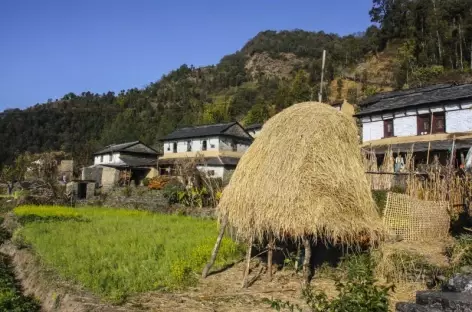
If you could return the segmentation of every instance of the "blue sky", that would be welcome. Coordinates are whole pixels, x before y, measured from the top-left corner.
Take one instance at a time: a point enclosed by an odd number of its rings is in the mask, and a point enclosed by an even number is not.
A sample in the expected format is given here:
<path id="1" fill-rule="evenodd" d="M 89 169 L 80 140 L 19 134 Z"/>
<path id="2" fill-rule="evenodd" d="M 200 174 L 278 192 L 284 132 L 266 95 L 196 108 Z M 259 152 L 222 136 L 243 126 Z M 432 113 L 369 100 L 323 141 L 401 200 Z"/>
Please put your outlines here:
<path id="1" fill-rule="evenodd" d="M 260 31 L 267 30 L 299 29 L 347 34 L 365 30 L 370 23 L 368 13 L 373 0 L 293 0 L 289 1 L 275 0 L 241 0 L 237 1 L 195 0 L 134 0 L 1 0 L 0 5 L 0 110 L 17 107 L 22 108 L 44 102 L 49 98 L 59 98 L 69 92 L 79 93 L 85 91 L 100 93 L 144 86 L 184 63 L 197 66 L 215 64 L 225 55 L 235 52 Z"/>

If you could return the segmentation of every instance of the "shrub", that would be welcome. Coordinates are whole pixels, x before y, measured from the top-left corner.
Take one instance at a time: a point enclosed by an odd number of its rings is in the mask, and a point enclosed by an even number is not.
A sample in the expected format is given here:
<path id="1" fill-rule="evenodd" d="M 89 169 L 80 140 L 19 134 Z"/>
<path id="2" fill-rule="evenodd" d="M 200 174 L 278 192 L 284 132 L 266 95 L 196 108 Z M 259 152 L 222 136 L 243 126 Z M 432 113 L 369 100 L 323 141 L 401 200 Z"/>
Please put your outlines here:
<path id="1" fill-rule="evenodd" d="M 130 186 L 125 186 L 122 190 L 122 192 L 121 190 L 123 196 L 128 197 L 130 197 L 132 194 L 132 190 Z"/>
<path id="2" fill-rule="evenodd" d="M 180 192 L 185 190 L 184 186 L 176 181 L 166 184 L 163 188 L 163 196 L 167 199 L 169 204 L 175 204 L 179 202 L 178 196 L 179 192 Z"/>
<path id="3" fill-rule="evenodd" d="M 336 288 L 338 292 L 338 296 L 330 300 L 325 292 L 321 290 L 315 290 L 309 286 L 303 290 L 302 294 L 310 312 L 387 312 L 389 307 L 389 303 L 388 296 L 390 291 L 393 290 L 393 286 L 379 286 L 373 276 L 373 266 L 369 257 L 365 255 L 365 258 L 359 258 L 363 270 L 360 275 L 349 274 L 346 282 L 336 281 Z M 275 310 L 280 311 L 284 309 L 290 311 L 297 311 L 302 312 L 303 310 L 300 306 L 289 302 L 283 302 L 279 300 L 268 301 Z M 356 272 L 353 269 L 352 273 Z"/>
<path id="4" fill-rule="evenodd" d="M 150 179 L 148 178 L 144 178 L 142 181 L 143 186 L 147 187 L 149 185 L 150 181 Z"/>

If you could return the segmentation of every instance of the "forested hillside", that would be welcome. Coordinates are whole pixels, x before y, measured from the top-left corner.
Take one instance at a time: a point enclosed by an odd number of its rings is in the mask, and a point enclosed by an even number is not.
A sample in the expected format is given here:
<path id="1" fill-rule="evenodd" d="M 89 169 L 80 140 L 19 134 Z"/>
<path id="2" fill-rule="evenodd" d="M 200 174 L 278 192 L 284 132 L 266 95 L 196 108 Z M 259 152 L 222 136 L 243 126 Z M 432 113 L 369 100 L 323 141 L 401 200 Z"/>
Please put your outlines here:
<path id="1" fill-rule="evenodd" d="M 144 88 L 125 90 L 118 93 L 93 94 L 89 92 L 78 94 L 69 93 L 61 99 L 42 104 L 23 110 L 10 110 L 0 113 L 0 164 L 10 162 L 18 153 L 63 150 L 73 154 L 79 165 L 87 164 L 94 149 L 109 144 L 138 139 L 156 147 L 160 138 L 179 126 L 237 120 L 247 124 L 262 122 L 282 109 L 294 103 L 317 98 L 320 85 L 322 50 L 327 49 L 327 57 L 323 95 L 325 101 L 346 98 L 354 104 L 366 96 L 387 90 L 412 87 L 446 81 L 464 82 L 470 80 L 472 47 L 472 0 L 374 0 L 370 14 L 373 24 L 365 32 L 342 37 L 335 34 L 299 30 L 287 31 L 264 31 L 258 34 L 234 54 L 224 56 L 218 64 L 200 68 L 184 65 Z"/>

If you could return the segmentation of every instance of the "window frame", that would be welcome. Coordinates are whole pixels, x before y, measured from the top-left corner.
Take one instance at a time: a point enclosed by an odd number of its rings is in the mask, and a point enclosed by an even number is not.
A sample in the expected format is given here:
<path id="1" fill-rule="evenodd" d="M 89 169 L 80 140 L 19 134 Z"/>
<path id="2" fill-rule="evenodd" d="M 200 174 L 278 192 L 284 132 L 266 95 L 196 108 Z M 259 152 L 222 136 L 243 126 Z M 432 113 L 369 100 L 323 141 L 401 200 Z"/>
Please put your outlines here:
<path id="1" fill-rule="evenodd" d="M 417 115 L 417 135 L 426 135 L 430 134 L 431 130 L 431 114 L 426 115 L 422 114 L 423 115 Z M 425 129 L 424 127 L 424 123 L 427 119 L 428 123 L 428 129 Z"/>
<path id="2" fill-rule="evenodd" d="M 187 152 L 191 152 L 192 150 L 192 140 L 187 140 Z"/>
<path id="3" fill-rule="evenodd" d="M 208 147 L 208 143 L 207 140 L 203 140 L 202 143 L 202 151 L 207 151 Z"/>
<path id="4" fill-rule="evenodd" d="M 390 119 L 383 120 L 383 124 L 384 128 L 383 138 L 387 138 L 394 137 L 394 118 Z M 391 131 L 390 133 L 386 130 L 388 130 L 388 125 L 391 124 Z"/>
<path id="5" fill-rule="evenodd" d="M 446 133 L 446 116 L 445 112 L 442 112 L 438 113 L 433 113 L 432 128 L 432 134 L 445 133 Z M 443 124 L 443 128 L 441 129 L 438 128 L 436 123 L 438 120 L 442 120 Z"/>
<path id="6" fill-rule="evenodd" d="M 178 147 L 178 146 L 177 142 L 173 142 L 173 153 L 177 153 Z"/>

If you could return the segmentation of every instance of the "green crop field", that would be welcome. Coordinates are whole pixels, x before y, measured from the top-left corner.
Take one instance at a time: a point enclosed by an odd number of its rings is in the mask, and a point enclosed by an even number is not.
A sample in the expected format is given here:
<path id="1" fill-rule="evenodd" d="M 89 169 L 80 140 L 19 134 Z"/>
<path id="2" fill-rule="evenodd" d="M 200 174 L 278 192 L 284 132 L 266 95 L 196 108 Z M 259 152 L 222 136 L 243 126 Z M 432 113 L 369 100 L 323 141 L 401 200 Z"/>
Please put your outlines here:
<path id="1" fill-rule="evenodd" d="M 202 269 L 209 257 L 216 238 L 218 230 L 216 221 L 183 216 L 154 214 L 138 211 L 89 207 L 83 208 L 73 208 L 54 206 L 20 206 L 13 210 L 23 225 L 13 235 L 13 242 L 31 247 L 47 267 L 55 270 L 64 278 L 71 280 L 105 298 L 117 301 L 124 299 L 128 295 L 157 289 L 170 290 L 195 284 Z M 241 248 L 229 238 L 224 238 L 215 267 L 222 267 L 240 259 L 242 252 Z"/>

